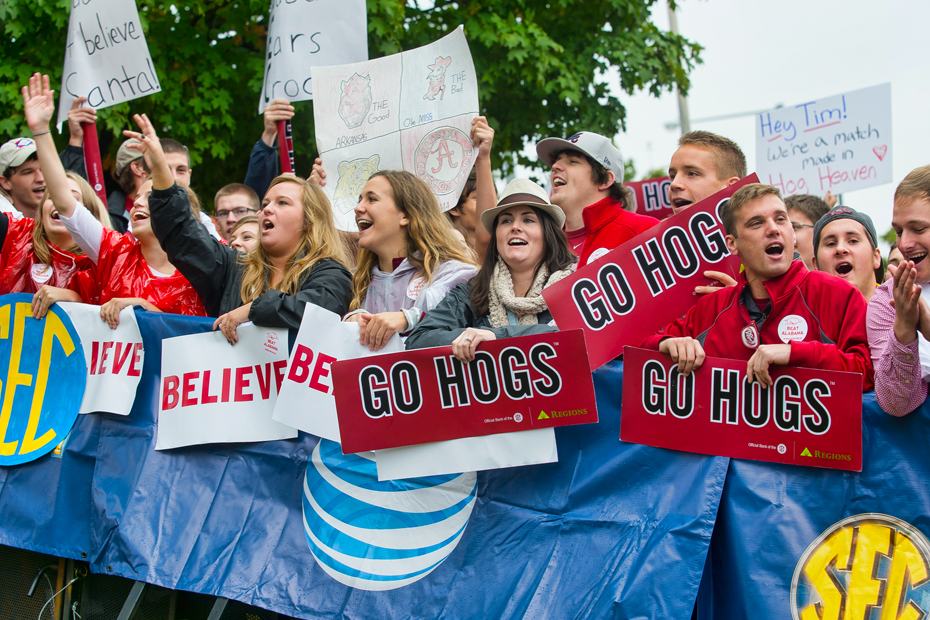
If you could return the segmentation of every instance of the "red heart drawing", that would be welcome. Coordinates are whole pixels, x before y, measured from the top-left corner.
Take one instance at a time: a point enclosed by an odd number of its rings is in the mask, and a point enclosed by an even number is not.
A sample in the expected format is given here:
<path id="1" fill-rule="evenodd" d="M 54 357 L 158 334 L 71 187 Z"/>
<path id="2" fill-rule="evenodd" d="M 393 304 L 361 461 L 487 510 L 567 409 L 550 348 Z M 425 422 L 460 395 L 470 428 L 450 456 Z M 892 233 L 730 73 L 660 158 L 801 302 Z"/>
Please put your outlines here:
<path id="1" fill-rule="evenodd" d="M 880 147 L 875 147 L 872 149 L 873 151 L 880 161 L 884 161 L 883 160 L 887 152 L 887 145 L 884 145 Z"/>

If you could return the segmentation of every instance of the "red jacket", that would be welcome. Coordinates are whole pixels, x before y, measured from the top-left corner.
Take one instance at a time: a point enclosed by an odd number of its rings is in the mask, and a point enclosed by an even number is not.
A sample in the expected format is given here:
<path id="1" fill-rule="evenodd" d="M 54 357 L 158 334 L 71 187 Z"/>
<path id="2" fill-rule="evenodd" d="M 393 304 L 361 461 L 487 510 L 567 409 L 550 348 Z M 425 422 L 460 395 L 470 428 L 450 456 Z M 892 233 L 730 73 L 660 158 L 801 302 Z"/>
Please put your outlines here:
<path id="1" fill-rule="evenodd" d="M 96 271 L 81 273 L 73 279 L 70 288 L 79 293 L 85 303 L 102 305 L 114 298 L 127 298 L 136 297 L 145 299 L 164 312 L 197 316 L 208 316 L 196 291 L 178 269 L 173 275 L 166 277 L 155 277 L 143 257 L 140 242 L 128 233 L 122 235 L 115 231 L 103 229 Z"/>
<path id="2" fill-rule="evenodd" d="M 858 290 L 840 278 L 817 271 L 809 272 L 801 260 L 794 260 L 786 273 L 763 283 L 771 298 L 767 315 L 757 323 L 759 344 L 791 344 L 789 364 L 793 366 L 862 373 L 864 391 L 872 390 L 874 377 L 865 325 L 866 301 Z M 642 347 L 657 350 L 663 338 L 689 336 L 700 340 L 707 356 L 748 360 L 756 350 L 744 342 L 743 330 L 752 322 L 746 304 L 751 297 L 744 272 L 736 287 L 729 287 L 703 297 L 684 316 L 644 341 Z"/>
<path id="3" fill-rule="evenodd" d="M 605 255 L 608 251 L 612 250 L 659 223 L 656 218 L 638 214 L 624 210 L 622 203 L 608 196 L 602 200 L 584 209 L 582 213 L 586 234 L 585 241 L 579 257 L 579 268 Z"/>
<path id="4" fill-rule="evenodd" d="M 5 215 L 0 216 L 7 219 L 8 225 L 0 253 L 0 294 L 17 293 L 34 293 L 45 284 L 60 288 L 68 288 L 70 280 L 77 272 L 92 269 L 94 265 L 88 257 L 71 253 L 60 249 L 48 242 L 51 258 L 51 265 L 39 263 L 34 251 L 33 240 L 34 220 L 26 218 L 15 220 Z"/>

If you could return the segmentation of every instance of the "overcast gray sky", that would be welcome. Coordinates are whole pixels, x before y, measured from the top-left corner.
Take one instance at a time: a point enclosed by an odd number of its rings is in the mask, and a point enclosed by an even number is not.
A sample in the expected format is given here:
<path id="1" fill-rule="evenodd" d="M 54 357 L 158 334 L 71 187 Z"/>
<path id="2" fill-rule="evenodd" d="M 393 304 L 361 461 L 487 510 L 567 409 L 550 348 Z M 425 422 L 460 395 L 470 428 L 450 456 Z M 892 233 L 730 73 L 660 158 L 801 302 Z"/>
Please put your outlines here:
<path id="1" fill-rule="evenodd" d="M 857 0 L 681 0 L 678 13 L 679 33 L 704 46 L 703 63 L 693 71 L 689 103 L 692 129 L 705 129 L 728 137 L 738 142 L 747 156 L 750 172 L 755 170 L 754 117 L 700 123 L 694 119 L 773 108 L 778 104 L 791 105 L 887 82 L 892 84 L 893 183 L 843 194 L 844 203 L 871 215 L 880 235 L 889 229 L 894 188 L 912 168 L 930 163 L 927 139 L 930 134 L 930 35 L 926 32 L 930 19 L 930 0 L 891 0 L 884 2 Z M 677 96 L 670 94 L 658 99 L 642 93 L 631 97 L 621 93 L 620 97 L 627 109 L 627 130 L 615 140 L 625 158 L 632 158 L 640 175 L 655 167 L 666 168 L 680 132 L 665 128 L 666 123 L 678 121 Z M 664 30 L 668 28 L 667 4 L 660 0 L 654 10 L 653 21 Z"/>

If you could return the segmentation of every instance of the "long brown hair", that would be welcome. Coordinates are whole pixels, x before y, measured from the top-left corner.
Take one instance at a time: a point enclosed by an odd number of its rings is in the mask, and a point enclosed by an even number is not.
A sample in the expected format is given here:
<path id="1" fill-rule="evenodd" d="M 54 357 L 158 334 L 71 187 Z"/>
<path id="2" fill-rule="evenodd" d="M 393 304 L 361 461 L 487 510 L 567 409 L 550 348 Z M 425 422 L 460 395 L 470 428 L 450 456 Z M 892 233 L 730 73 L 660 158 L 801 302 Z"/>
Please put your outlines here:
<path id="1" fill-rule="evenodd" d="M 576 259 L 570 250 L 565 233 L 545 211 L 532 207 L 542 226 L 544 250 L 544 255 L 536 269 L 537 274 L 540 266 L 545 265 L 550 274 L 559 271 L 569 268 Z M 499 256 L 496 232 L 499 215 L 495 217 L 484 261 L 477 275 L 471 280 L 470 291 L 470 298 L 473 310 L 476 316 L 483 316 L 489 314 L 489 301 L 490 285 L 495 265 Z"/>
<path id="2" fill-rule="evenodd" d="M 288 259 L 286 268 L 278 290 L 288 295 L 296 294 L 303 279 L 316 262 L 323 259 L 331 259 L 345 266 L 346 262 L 346 251 L 343 240 L 336 229 L 329 201 L 321 189 L 300 178 L 290 174 L 277 176 L 269 185 L 269 189 L 281 183 L 294 183 L 301 187 L 301 202 L 303 209 L 303 230 L 299 243 Z M 267 250 L 260 242 L 254 251 L 239 256 L 239 260 L 244 266 L 240 295 L 243 303 L 253 301 L 268 291 L 274 268 Z"/>
<path id="3" fill-rule="evenodd" d="M 377 171 L 371 178 L 382 176 L 389 184 L 395 205 L 408 218 L 407 235 L 407 260 L 417 268 L 417 274 L 431 284 L 433 275 L 442 263 L 452 260 L 470 264 L 475 264 L 459 240 L 454 236 L 451 224 L 441 211 L 436 197 L 425 183 L 411 172 L 401 171 Z M 349 310 L 361 309 L 371 280 L 371 273 L 378 260 L 378 256 L 370 250 L 359 248 L 357 268 L 353 277 L 353 297 Z"/>
<path id="4" fill-rule="evenodd" d="M 112 225 L 106 207 L 85 179 L 71 171 L 66 171 L 66 176 L 78 184 L 81 196 L 80 201 L 105 228 L 112 229 Z M 47 188 L 40 203 L 39 216 L 35 220 L 32 236 L 33 249 L 39 263 L 50 264 L 51 260 L 51 253 L 43 221 L 42 213 L 45 203 L 49 198 L 49 193 Z M 71 247 L 61 249 L 76 255 L 83 255 L 83 252 L 72 239 Z"/>

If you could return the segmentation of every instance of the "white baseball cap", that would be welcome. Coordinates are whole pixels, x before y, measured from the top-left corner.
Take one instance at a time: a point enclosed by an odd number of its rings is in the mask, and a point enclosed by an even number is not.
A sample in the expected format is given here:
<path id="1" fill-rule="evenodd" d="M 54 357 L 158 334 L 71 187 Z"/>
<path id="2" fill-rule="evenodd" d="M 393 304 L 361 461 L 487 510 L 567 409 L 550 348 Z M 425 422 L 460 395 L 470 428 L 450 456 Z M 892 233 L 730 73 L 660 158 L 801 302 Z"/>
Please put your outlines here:
<path id="1" fill-rule="evenodd" d="M 540 159 L 551 167 L 555 162 L 559 153 L 566 150 L 576 150 L 584 153 L 602 165 L 608 170 L 614 173 L 616 183 L 622 183 L 624 179 L 624 163 L 620 152 L 607 137 L 591 132 L 578 132 L 566 140 L 559 138 L 546 138 L 537 143 L 536 150 Z"/>
<path id="2" fill-rule="evenodd" d="M 15 138 L 5 143 L 0 149 L 0 173 L 5 175 L 10 168 L 14 168 L 19 166 L 26 162 L 29 157 L 36 152 L 36 146 L 34 140 L 30 138 L 21 137 Z"/>

